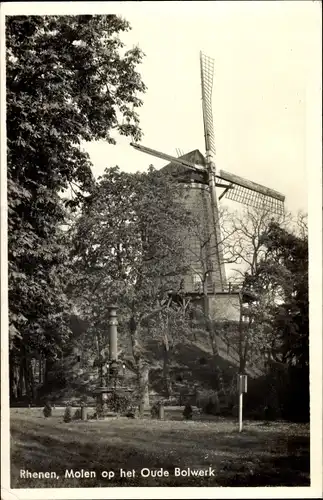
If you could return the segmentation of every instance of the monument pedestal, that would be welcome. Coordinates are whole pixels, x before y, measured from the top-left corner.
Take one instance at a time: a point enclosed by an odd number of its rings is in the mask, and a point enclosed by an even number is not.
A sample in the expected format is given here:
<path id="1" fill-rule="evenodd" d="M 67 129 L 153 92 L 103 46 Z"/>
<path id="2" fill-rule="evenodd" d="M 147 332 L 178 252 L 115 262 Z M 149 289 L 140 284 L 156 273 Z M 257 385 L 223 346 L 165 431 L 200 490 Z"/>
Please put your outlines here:
<path id="1" fill-rule="evenodd" d="M 99 415 L 103 417 L 109 413 L 115 414 L 120 413 L 119 396 L 127 392 L 131 392 L 134 390 L 124 387 L 118 384 L 124 379 L 125 373 L 125 365 L 122 361 L 118 360 L 117 339 L 117 327 L 118 323 L 117 318 L 117 306 L 112 304 L 108 306 L 109 314 L 109 320 L 108 324 L 109 328 L 109 360 L 101 360 L 100 381 L 101 386 L 98 387 L 94 392 L 97 403 L 97 416 Z"/>
<path id="2" fill-rule="evenodd" d="M 118 397 L 121 395 L 133 392 L 133 389 L 128 388 L 119 386 L 121 387 L 115 386 L 117 387 L 99 387 L 93 392 L 96 398 L 97 406 L 97 415 L 100 414 L 100 417 L 117 416 L 120 412 L 118 405 Z"/>

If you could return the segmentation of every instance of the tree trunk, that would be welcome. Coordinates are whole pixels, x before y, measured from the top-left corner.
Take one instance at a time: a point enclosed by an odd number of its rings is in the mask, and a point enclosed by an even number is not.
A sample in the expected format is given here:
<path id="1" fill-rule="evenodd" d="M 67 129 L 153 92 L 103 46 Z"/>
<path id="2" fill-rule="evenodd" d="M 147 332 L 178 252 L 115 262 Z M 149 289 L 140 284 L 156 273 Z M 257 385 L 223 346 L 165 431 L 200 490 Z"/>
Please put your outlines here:
<path id="1" fill-rule="evenodd" d="M 28 386 L 29 392 L 29 399 L 32 401 L 34 401 L 36 397 L 36 391 L 35 384 L 34 373 L 32 365 L 30 358 L 28 361 L 27 359 L 27 369 L 28 373 L 29 387 Z"/>
<path id="2" fill-rule="evenodd" d="M 9 380 L 10 386 L 10 402 L 17 400 L 18 396 L 18 379 L 17 366 L 14 360 L 13 359 L 9 359 L 9 368 L 10 376 Z"/>
<path id="3" fill-rule="evenodd" d="M 239 371 L 240 375 L 245 373 L 246 365 L 246 360 L 248 351 L 247 332 L 246 332 L 244 323 L 242 319 L 242 302 L 241 295 L 239 295 L 240 314 L 239 325 Z"/>
<path id="4" fill-rule="evenodd" d="M 38 378 L 39 384 L 42 384 L 43 380 L 43 376 L 41 375 L 43 375 L 42 370 L 43 370 L 42 355 L 43 354 L 39 353 L 39 363 L 38 370 L 39 368 Z"/>
<path id="5" fill-rule="evenodd" d="M 45 383 L 47 385 L 49 381 L 49 373 L 53 370 L 55 362 L 50 358 L 46 358 L 44 359 L 45 363 L 44 381 L 44 385 Z"/>
<path id="6" fill-rule="evenodd" d="M 210 342 L 212 349 L 214 360 L 214 370 L 216 379 L 217 389 L 220 393 L 226 394 L 225 387 L 221 369 L 219 366 L 219 353 L 217 337 L 215 330 L 214 332 L 214 327 L 211 321 L 209 311 L 209 304 L 207 292 L 207 285 L 206 280 L 203 284 L 204 296 L 204 312 L 206 324 L 206 329 L 208 333 Z"/>
<path id="7" fill-rule="evenodd" d="M 46 359 L 43 354 L 42 357 L 42 370 L 41 375 L 42 381 L 42 385 L 44 385 L 45 381 L 45 375 L 47 368 L 47 363 Z"/>
<path id="8" fill-rule="evenodd" d="M 136 364 L 137 374 L 138 400 L 139 412 L 139 416 L 143 418 L 144 410 L 149 408 L 149 367 L 140 356 L 140 359 L 137 358 Z"/>
<path id="9" fill-rule="evenodd" d="M 149 408 L 149 369 L 148 365 L 142 362 L 140 364 L 140 368 L 138 372 L 138 376 L 139 394 L 140 395 L 139 400 L 139 404 L 140 416 L 144 416 L 143 415 L 144 410 Z"/>
<path id="10" fill-rule="evenodd" d="M 214 360 L 214 368 L 216 379 L 217 386 L 217 390 L 220 391 L 225 392 L 225 386 L 222 374 L 222 372 L 219 366 L 219 354 L 217 338 L 216 333 L 213 329 L 214 328 L 210 327 L 209 332 L 210 343 L 211 343 Z"/>
<path id="11" fill-rule="evenodd" d="M 139 340 L 139 331 L 138 324 L 133 316 L 130 321 L 130 332 L 132 348 L 133 355 L 135 362 L 137 373 L 137 383 L 139 399 L 139 416 L 143 417 L 144 409 L 149 407 L 149 368 L 144 361 L 142 355 L 142 351 L 141 346 Z"/>
<path id="12" fill-rule="evenodd" d="M 24 360 L 23 357 L 20 361 L 19 369 L 19 373 L 18 392 L 18 398 L 22 398 L 24 396 L 25 392 L 24 367 L 23 362 L 24 364 Z"/>
<path id="13" fill-rule="evenodd" d="M 163 350 L 163 375 L 165 387 L 166 395 L 169 399 L 171 396 L 173 392 L 172 388 L 172 384 L 170 376 L 170 366 L 169 368 L 170 360 L 169 358 L 170 350 L 168 345 L 164 343 Z"/>
<path id="14" fill-rule="evenodd" d="M 161 317 L 161 323 L 163 330 L 162 344 L 163 350 L 163 375 L 165 387 L 166 396 L 169 398 L 172 394 L 172 385 L 170 375 L 170 354 L 171 346 L 169 340 L 169 308 L 167 308 L 165 321 L 163 322 Z"/>
<path id="15" fill-rule="evenodd" d="M 26 357 L 28 356 L 25 356 L 24 361 L 24 373 L 25 381 L 26 397 L 27 395 L 29 401 L 33 400 L 34 395 L 34 391 L 33 376 L 32 371 L 31 360 Z"/>

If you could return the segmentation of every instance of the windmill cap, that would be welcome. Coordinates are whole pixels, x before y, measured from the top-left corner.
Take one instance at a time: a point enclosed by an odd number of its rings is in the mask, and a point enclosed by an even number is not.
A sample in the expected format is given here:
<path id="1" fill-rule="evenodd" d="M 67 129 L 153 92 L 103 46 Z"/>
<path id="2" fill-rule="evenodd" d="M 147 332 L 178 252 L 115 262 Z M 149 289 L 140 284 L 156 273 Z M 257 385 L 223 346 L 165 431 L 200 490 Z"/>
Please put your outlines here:
<path id="1" fill-rule="evenodd" d="M 207 171 L 203 172 L 191 169 L 191 168 L 183 166 L 170 162 L 160 170 L 169 173 L 175 177 L 181 182 L 195 182 L 204 184 L 208 184 Z M 197 165 L 205 165 L 205 159 L 201 152 L 197 149 L 178 157 L 188 161 Z"/>

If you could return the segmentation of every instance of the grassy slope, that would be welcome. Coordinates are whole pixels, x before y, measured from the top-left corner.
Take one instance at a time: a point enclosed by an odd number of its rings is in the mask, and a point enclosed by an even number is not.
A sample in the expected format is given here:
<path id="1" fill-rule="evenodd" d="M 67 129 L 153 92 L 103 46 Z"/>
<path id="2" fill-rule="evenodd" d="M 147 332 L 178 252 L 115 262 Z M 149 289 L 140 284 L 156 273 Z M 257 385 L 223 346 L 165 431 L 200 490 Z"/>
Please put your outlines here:
<path id="1" fill-rule="evenodd" d="M 11 475 L 13 488 L 50 487 L 154 486 L 304 486 L 309 486 L 309 428 L 304 425 L 277 423 L 267 426 L 247 421 L 243 434 L 238 434 L 236 422 L 222 420 L 185 422 L 177 420 L 153 421 L 144 420 L 114 419 L 107 421 L 73 422 L 69 424 L 62 423 L 62 410 L 55 409 L 53 418 L 44 419 L 40 409 L 27 410 L 12 410 L 11 427 Z M 117 471 L 121 468 L 135 469 L 139 475 L 141 467 L 158 468 L 162 467 L 170 472 L 170 478 L 151 478 L 119 479 L 117 473 L 114 481 L 99 478 L 100 471 L 112 469 Z M 177 478 L 173 476 L 174 467 L 207 468 L 209 465 L 215 469 L 215 478 Z M 27 469 L 31 471 L 57 471 L 61 479 L 19 479 L 19 469 Z M 97 471 L 97 479 L 63 479 L 64 471 L 71 468 Z"/>

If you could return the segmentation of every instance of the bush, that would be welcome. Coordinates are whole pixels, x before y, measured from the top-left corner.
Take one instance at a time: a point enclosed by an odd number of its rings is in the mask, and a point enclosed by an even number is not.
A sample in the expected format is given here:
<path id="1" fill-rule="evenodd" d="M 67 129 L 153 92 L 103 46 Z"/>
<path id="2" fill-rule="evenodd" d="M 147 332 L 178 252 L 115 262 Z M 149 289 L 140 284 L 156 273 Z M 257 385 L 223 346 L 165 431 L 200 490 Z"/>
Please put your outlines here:
<path id="1" fill-rule="evenodd" d="M 135 412 L 135 410 L 138 406 L 138 399 L 135 394 L 127 394 L 121 393 L 119 395 L 117 391 L 116 395 L 112 394 L 107 402 L 108 407 L 113 411 L 124 415 L 128 413 Z"/>
<path id="2" fill-rule="evenodd" d="M 217 415 L 219 412 L 219 404 L 217 399 L 215 398 L 209 398 L 208 402 L 207 403 L 204 407 L 203 409 L 204 413 L 208 414 L 209 415 Z"/>
<path id="3" fill-rule="evenodd" d="M 72 410 L 71 406 L 67 406 L 65 410 L 64 416 L 63 419 L 65 423 L 71 422 L 72 418 Z"/>
<path id="4" fill-rule="evenodd" d="M 116 412 L 121 413 L 125 413 L 131 411 L 133 408 L 133 401 L 131 397 L 132 396 L 124 395 L 119 395 L 117 394 L 113 402 L 113 410 Z"/>
<path id="5" fill-rule="evenodd" d="M 128 418 L 136 418 L 137 414 L 138 413 L 134 410 L 131 410 L 129 411 L 124 415 Z"/>
<path id="6" fill-rule="evenodd" d="M 151 411 L 150 409 L 151 417 L 152 418 L 158 418 L 159 407 L 158 403 L 155 403 L 155 404 L 151 406 Z"/>
<path id="7" fill-rule="evenodd" d="M 294 422 L 309 422 L 310 413 L 309 412 L 309 371 L 308 367 L 289 367 L 288 374 L 288 380 L 285 386 L 285 390 L 281 398 L 282 402 L 282 417 Z"/>
<path id="8" fill-rule="evenodd" d="M 81 420 L 82 416 L 81 409 L 79 408 L 77 408 L 73 416 L 73 420 Z"/>
<path id="9" fill-rule="evenodd" d="M 52 408 L 49 402 L 46 402 L 44 407 L 43 410 L 44 417 L 47 418 L 51 416 L 52 414 Z"/>
<path id="10" fill-rule="evenodd" d="M 183 417 L 188 420 L 192 419 L 193 414 L 193 410 L 191 405 L 187 404 L 186 404 L 184 409 L 183 412 Z"/>
<path id="11" fill-rule="evenodd" d="M 164 400 L 163 403 L 165 407 L 170 406 L 179 406 L 179 396 L 173 396 Z"/>
<path id="12" fill-rule="evenodd" d="M 159 419 L 159 415 L 160 407 L 163 406 L 163 402 L 161 401 L 157 401 L 151 408 L 151 418 Z"/>
<path id="13" fill-rule="evenodd" d="M 269 421 L 278 419 L 282 417 L 281 406 L 281 401 L 278 384 L 274 373 L 270 373 L 255 380 L 250 380 L 248 387 L 248 391 L 244 396 L 244 406 L 243 410 L 245 418 L 260 420 L 264 419 Z"/>
<path id="14" fill-rule="evenodd" d="M 103 417 L 104 415 L 103 406 L 99 401 L 96 405 L 96 409 L 94 414 L 94 418 L 96 418 L 98 419 Z"/>
<path id="15" fill-rule="evenodd" d="M 89 406 L 87 405 L 89 404 L 88 397 L 85 395 L 81 397 L 80 402 L 81 403 L 79 403 L 81 407 Z"/>
<path id="16" fill-rule="evenodd" d="M 206 407 L 210 400 L 214 401 L 217 400 L 217 396 L 216 392 L 212 389 L 202 389 L 197 392 L 196 405 L 198 407 L 202 409 L 203 411 L 205 407 Z"/>

